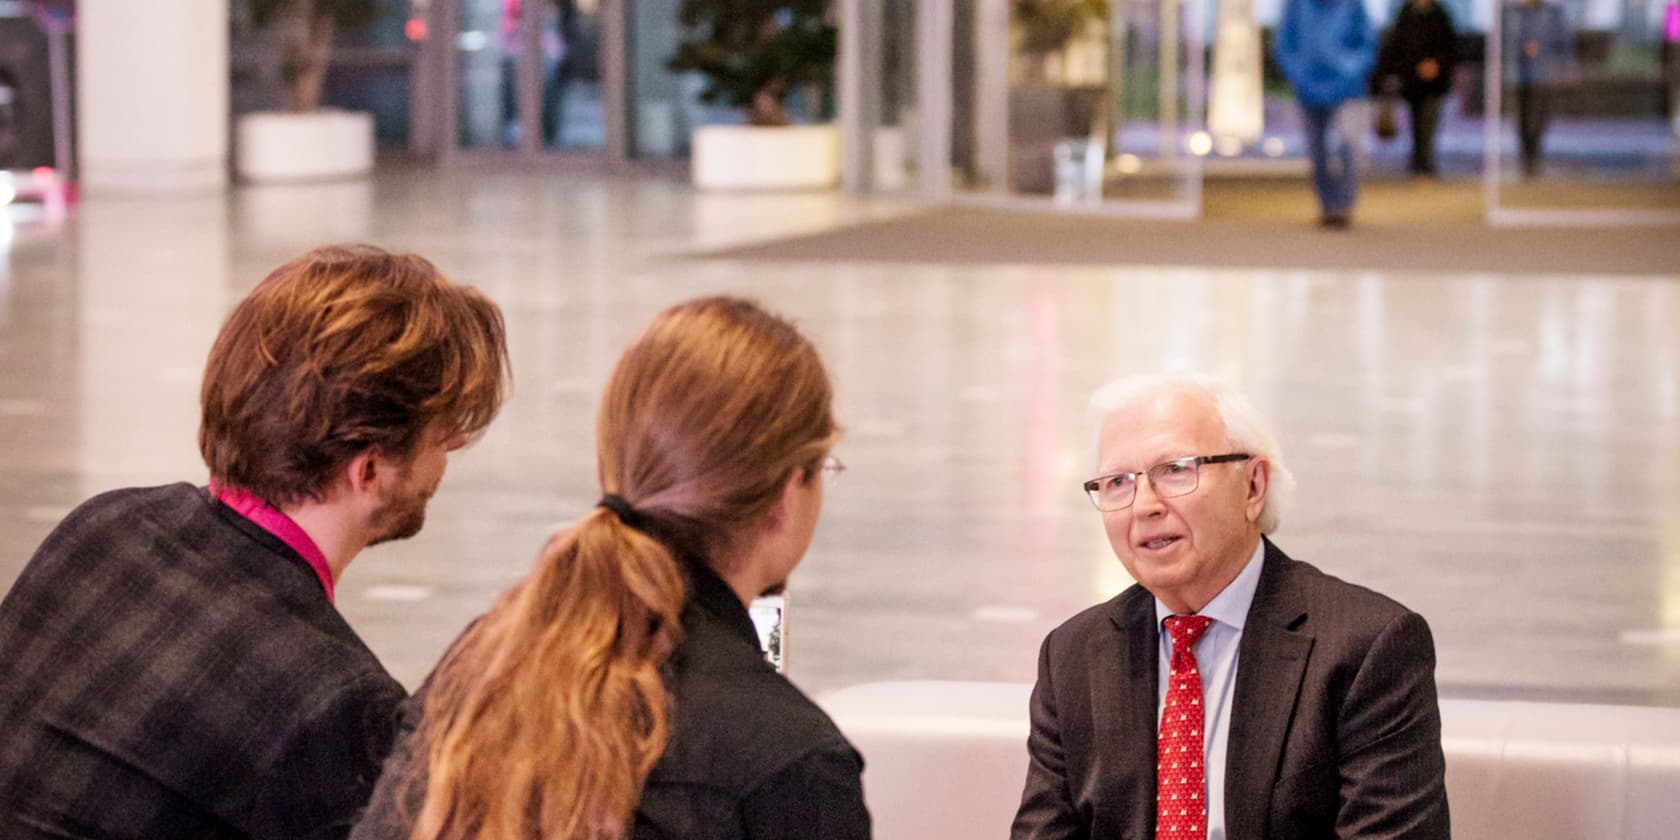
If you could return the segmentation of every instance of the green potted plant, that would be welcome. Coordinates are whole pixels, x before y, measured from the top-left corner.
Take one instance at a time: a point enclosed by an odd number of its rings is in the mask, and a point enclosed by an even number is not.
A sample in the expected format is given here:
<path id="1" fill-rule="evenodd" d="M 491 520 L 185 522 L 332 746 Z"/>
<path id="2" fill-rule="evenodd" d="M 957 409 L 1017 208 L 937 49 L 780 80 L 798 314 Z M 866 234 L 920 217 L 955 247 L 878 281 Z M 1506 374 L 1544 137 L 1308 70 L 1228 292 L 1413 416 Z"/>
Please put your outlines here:
<path id="1" fill-rule="evenodd" d="M 236 127 L 237 149 L 236 168 L 242 179 L 258 181 L 328 179 L 362 175 L 371 170 L 374 141 L 371 115 L 320 108 L 322 90 L 336 32 L 370 24 L 385 15 L 390 0 L 246 0 L 253 24 L 274 33 L 279 44 L 280 75 L 286 91 L 286 110 L 257 112 L 241 116 Z"/>
<path id="2" fill-rule="evenodd" d="M 1060 54 L 1078 37 L 1086 33 L 1092 23 L 1106 19 L 1110 12 L 1108 0 L 1011 0 L 1011 12 L 1016 29 L 1018 54 L 1023 64 L 1022 77 L 1031 82 L 1041 83 L 1050 81 L 1049 59 Z"/>
<path id="3" fill-rule="evenodd" d="M 666 64 L 673 71 L 701 73 L 707 83 L 700 95 L 703 102 L 736 107 L 744 113 L 745 125 L 707 125 L 696 130 L 692 142 L 692 165 L 695 182 L 703 188 L 787 188 L 831 186 L 839 176 L 839 133 L 833 125 L 792 125 L 787 110 L 788 98 L 796 91 L 805 91 L 808 103 L 825 100 L 832 85 L 838 39 L 827 0 L 682 0 L 677 15 L 687 34 Z"/>

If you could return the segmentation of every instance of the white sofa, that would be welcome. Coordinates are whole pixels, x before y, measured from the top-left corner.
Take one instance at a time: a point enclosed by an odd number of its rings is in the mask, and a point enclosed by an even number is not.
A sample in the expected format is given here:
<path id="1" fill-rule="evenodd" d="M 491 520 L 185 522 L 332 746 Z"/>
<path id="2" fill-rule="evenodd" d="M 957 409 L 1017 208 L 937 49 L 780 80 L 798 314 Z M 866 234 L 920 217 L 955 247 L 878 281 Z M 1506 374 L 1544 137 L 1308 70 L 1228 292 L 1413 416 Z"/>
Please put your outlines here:
<path id="1" fill-rule="evenodd" d="M 1453 836 L 1459 840 L 1675 840 L 1680 837 L 1680 709 L 1448 699 L 1441 702 Z M 864 785 L 878 840 L 977 840 L 1006 837 L 1026 777 L 1027 683 L 887 682 L 856 686 L 819 696 L 819 701 L 865 757 Z"/>

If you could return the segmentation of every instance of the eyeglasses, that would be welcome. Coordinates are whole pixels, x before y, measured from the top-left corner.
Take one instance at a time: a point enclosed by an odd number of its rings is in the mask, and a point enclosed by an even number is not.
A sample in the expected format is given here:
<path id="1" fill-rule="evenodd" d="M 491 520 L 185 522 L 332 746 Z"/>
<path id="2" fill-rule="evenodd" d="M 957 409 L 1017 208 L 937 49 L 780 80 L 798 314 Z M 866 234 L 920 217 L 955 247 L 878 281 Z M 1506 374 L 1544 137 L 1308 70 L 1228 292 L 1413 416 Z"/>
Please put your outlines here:
<path id="1" fill-rule="evenodd" d="M 1232 453 L 1219 455 L 1180 458 L 1154 465 L 1144 472 L 1123 472 L 1106 475 L 1085 482 L 1081 485 L 1099 511 L 1107 512 L 1125 509 L 1134 503 L 1139 477 L 1146 475 L 1156 495 L 1161 498 L 1171 498 L 1186 495 L 1196 490 L 1199 484 L 1199 466 L 1206 464 L 1214 464 L 1249 460 L 1252 456 L 1246 453 Z"/>
<path id="2" fill-rule="evenodd" d="M 837 456 L 829 453 L 825 458 L 819 469 L 823 472 L 826 480 L 832 482 L 838 480 L 847 467 Z"/>

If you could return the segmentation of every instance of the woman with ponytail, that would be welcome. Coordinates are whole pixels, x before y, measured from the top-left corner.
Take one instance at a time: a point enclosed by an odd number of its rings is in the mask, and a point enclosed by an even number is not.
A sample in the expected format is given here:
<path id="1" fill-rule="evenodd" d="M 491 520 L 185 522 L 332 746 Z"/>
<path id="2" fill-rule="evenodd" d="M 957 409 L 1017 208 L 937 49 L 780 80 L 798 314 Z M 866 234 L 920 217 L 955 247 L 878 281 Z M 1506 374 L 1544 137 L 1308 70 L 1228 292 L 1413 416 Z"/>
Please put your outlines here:
<path id="1" fill-rule="evenodd" d="M 655 838 L 868 838 L 869 820 L 861 795 L 861 759 L 824 713 L 764 661 L 746 606 L 753 597 L 779 590 L 809 544 L 822 505 L 824 473 L 839 466 L 828 453 L 837 436 L 829 380 L 814 347 L 788 323 L 745 300 L 718 297 L 688 302 L 661 313 L 621 357 L 606 387 L 597 422 L 598 473 L 604 496 L 591 514 L 556 533 L 539 553 L 534 570 L 466 631 L 406 708 L 404 734 L 353 837 L 365 840 L 456 840 L 460 838 L 558 838 L 582 840 L 651 840 Z"/>

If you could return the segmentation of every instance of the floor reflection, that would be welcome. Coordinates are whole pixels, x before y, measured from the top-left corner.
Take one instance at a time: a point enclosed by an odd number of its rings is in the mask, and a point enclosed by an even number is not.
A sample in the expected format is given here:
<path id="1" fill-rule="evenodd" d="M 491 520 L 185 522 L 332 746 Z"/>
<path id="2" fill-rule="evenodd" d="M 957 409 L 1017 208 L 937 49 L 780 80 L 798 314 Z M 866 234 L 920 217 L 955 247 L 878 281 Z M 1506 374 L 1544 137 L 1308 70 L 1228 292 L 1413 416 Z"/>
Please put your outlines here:
<path id="1" fill-rule="evenodd" d="M 225 309 L 275 265 L 318 242 L 352 237 L 419 252 L 495 297 L 507 312 L 516 379 L 516 396 L 482 442 L 455 458 L 421 537 L 365 553 L 340 585 L 340 605 L 402 681 L 414 685 L 460 628 L 524 571 L 549 529 L 583 513 L 597 494 L 591 448 L 594 400 L 617 351 L 655 310 L 693 294 L 748 293 L 794 317 L 817 340 L 837 380 L 848 474 L 830 495 L 817 539 L 789 594 L 787 652 L 791 676 L 813 691 L 884 678 L 1030 680 L 1041 635 L 1064 617 L 1128 584 L 1078 486 L 1090 467 L 1087 393 L 1118 374 L 1199 369 L 1237 380 L 1274 419 L 1302 491 L 1278 541 L 1293 555 L 1397 597 L 1432 621 L 1446 694 L 1680 703 L 1680 277 L 1595 277 L 1075 265 L 914 263 L 692 259 L 683 255 L 891 218 L 909 208 L 826 195 L 695 195 L 679 183 L 576 175 L 397 172 L 365 184 L 235 192 L 233 199 L 87 203 L 64 226 L 20 222 L 0 277 L 0 582 L 6 585 L 57 518 L 87 495 L 115 486 L 203 478 L 194 443 L 198 370 Z"/>

